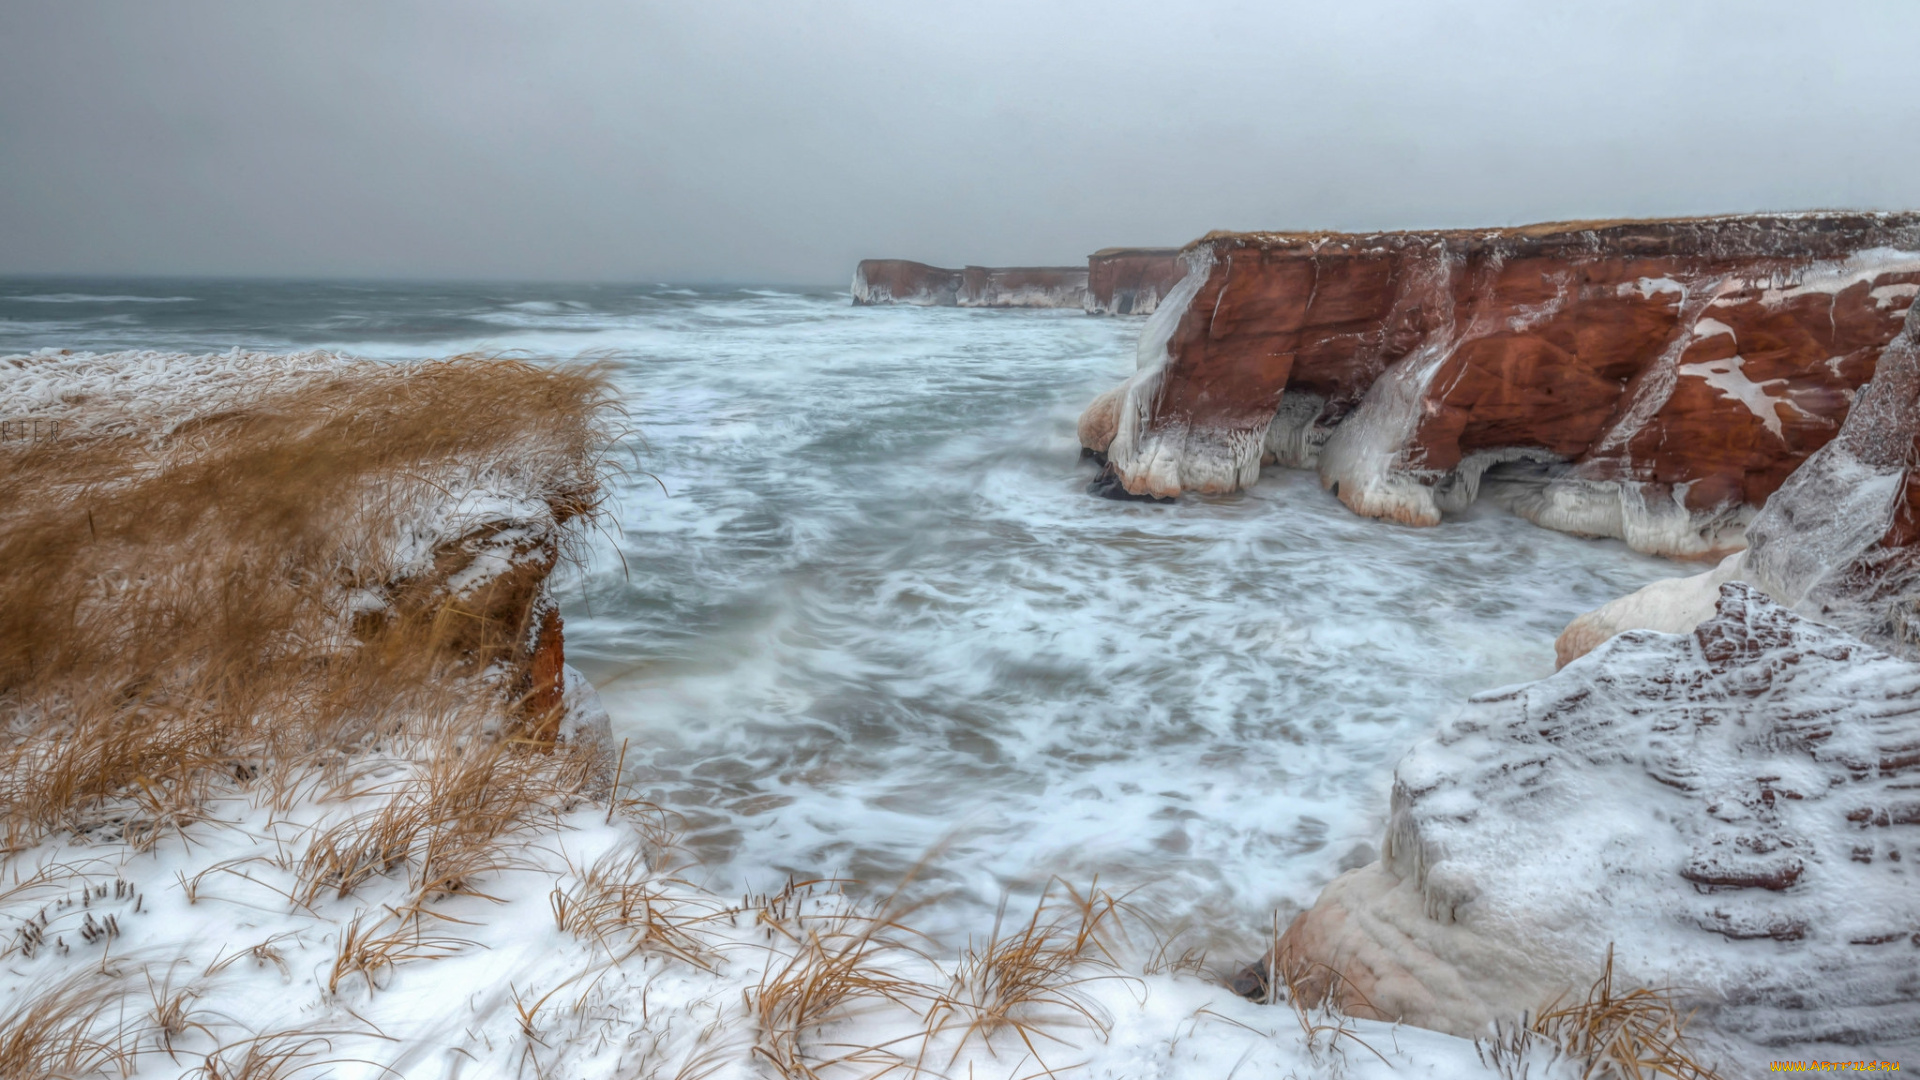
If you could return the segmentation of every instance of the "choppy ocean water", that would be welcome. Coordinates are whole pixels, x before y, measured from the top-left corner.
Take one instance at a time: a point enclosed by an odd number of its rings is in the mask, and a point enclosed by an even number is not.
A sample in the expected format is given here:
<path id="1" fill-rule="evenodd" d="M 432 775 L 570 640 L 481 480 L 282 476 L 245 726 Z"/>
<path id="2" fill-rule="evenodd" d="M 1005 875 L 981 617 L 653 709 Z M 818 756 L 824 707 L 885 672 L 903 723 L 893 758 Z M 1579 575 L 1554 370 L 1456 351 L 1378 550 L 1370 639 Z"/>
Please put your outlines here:
<path id="1" fill-rule="evenodd" d="M 1685 567 L 1536 528 L 1488 506 L 1426 531 L 1356 519 L 1305 474 L 1270 469 L 1251 493 L 1161 505 L 1091 499 L 1072 424 L 1081 406 L 1129 372 L 1140 321 L 1048 312 L 851 308 L 844 291 L 614 286 L 0 280 L 0 354 L 41 348 L 206 350 L 326 348 L 389 359 L 489 350 L 558 359 L 588 356 L 614 364 L 634 431 L 610 521 L 586 569 L 561 581 L 570 659 L 598 686 L 628 749 L 629 782 L 684 818 L 698 878 L 723 891 L 776 889 L 789 874 L 843 876 L 886 889 L 911 873 L 930 905 L 916 921 L 935 932 L 985 933 L 1003 893 L 1030 894 L 1053 875 L 1128 890 L 1167 925 L 1197 924 L 1195 940 L 1224 958 L 1250 956 L 1277 908 L 1285 918 L 1342 867 L 1371 858 L 1385 814 L 1393 761 L 1471 692 L 1550 674 L 1553 637 L 1574 614 Z"/>

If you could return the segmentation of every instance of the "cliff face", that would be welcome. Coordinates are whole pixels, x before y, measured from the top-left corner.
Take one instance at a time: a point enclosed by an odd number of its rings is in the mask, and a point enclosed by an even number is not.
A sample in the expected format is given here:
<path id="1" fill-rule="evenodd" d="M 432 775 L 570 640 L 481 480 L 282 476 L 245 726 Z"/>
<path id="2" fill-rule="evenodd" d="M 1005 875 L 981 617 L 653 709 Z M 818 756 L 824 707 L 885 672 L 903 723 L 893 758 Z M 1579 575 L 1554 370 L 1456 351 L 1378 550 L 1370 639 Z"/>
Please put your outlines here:
<path id="1" fill-rule="evenodd" d="M 1086 310 L 1093 314 L 1122 315 L 1150 315 L 1186 274 L 1187 265 L 1182 250 L 1167 248 L 1106 248 L 1089 256 Z"/>
<path id="2" fill-rule="evenodd" d="M 959 270 L 942 268 L 907 260 L 871 259 L 859 263 L 852 284 L 853 303 L 860 306 L 893 304 L 1001 308 L 1083 308 L 1087 300 L 1088 269 L 1080 267 L 1016 267 L 994 268 L 971 266 Z"/>
<path id="3" fill-rule="evenodd" d="M 1837 627 L 1897 654 L 1920 656 L 1920 362 L 1920 307 L 1909 307 L 1904 330 L 1882 351 L 1873 380 L 1861 390 L 1839 433 L 1806 460 L 1773 495 L 1746 531 L 1750 546 L 1707 574 L 1658 582 L 1577 618 L 1555 643 L 1563 665 L 1625 629 L 1688 632 L 1711 612 L 1713 594 L 1724 581 L 1746 581 L 1804 616 Z"/>
<path id="4" fill-rule="evenodd" d="M 1107 457 L 1115 479 L 1132 494 L 1222 493 L 1255 483 L 1262 462 L 1313 468 L 1352 510 L 1415 525 L 1433 524 L 1485 491 L 1536 522 L 1570 532 L 1621 537 L 1640 550 L 1697 558 L 1739 548 L 1750 516 L 1802 461 L 1833 437 L 1920 287 L 1920 215 L 1808 214 L 1375 234 L 1212 234 L 1186 251 L 1190 273 L 1147 324 L 1135 377 L 1095 402 L 1081 422 L 1084 443 Z"/>

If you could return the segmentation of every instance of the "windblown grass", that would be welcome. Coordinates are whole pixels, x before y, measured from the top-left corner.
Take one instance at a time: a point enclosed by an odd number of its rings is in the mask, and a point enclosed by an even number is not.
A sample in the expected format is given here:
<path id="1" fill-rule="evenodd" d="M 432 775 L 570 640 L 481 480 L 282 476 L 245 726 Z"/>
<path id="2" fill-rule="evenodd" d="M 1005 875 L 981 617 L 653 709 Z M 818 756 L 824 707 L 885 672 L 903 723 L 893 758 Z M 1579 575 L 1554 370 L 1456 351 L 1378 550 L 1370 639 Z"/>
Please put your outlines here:
<path id="1" fill-rule="evenodd" d="M 816 913 L 806 899 L 818 883 L 789 881 L 780 894 L 762 900 L 757 916 L 770 935 L 785 939 L 785 952 L 769 951 L 769 963 L 749 1001 L 760 1036 L 752 1052 L 789 1080 L 820 1080 L 845 1072 L 869 1076 L 889 1073 L 904 1067 L 909 1059 L 900 1045 L 913 1036 L 880 1045 L 834 1042 L 822 1036 L 830 1025 L 850 1019 L 862 1005 L 893 1004 L 918 1014 L 933 995 L 926 983 L 904 974 L 905 961 L 925 959 L 918 933 L 906 923 L 912 908 L 900 900 L 908 882 L 866 909 L 850 905 Z"/>
<path id="2" fill-rule="evenodd" d="M 642 950 L 663 954 L 709 971 L 715 970 L 720 956 L 705 927 L 731 914 L 715 903 L 701 903 L 695 887 L 662 871 L 648 845 L 636 843 L 614 848 L 579 873 L 571 888 L 556 887 L 549 898 L 558 929 L 599 945 L 615 964 Z"/>
<path id="3" fill-rule="evenodd" d="M 541 822 L 571 808 L 593 777 L 593 762 L 576 758 L 548 759 L 478 733 L 449 729 L 425 739 L 417 771 L 359 793 L 359 798 L 373 797 L 374 807 L 320 830 L 309 841 L 298 865 L 294 902 L 309 908 L 325 893 L 343 899 L 368 880 L 406 866 L 411 871 L 414 909 L 438 895 L 471 889 L 474 880 L 501 867 L 498 844 L 504 838 L 534 830 Z"/>
<path id="4" fill-rule="evenodd" d="M 992 933 L 984 944 L 968 944 L 953 971 L 950 985 L 937 995 L 925 1021 L 929 1043 L 958 1028 L 945 1068 L 950 1068 L 976 1039 L 991 1054 L 996 1053 L 995 1036 L 1010 1035 L 1050 1076 L 1061 1068 L 1047 1063 L 1047 1053 L 1067 1044 L 1056 1033 L 1057 1029 L 1093 1030 L 1104 1037 L 1112 1022 L 1081 989 L 1093 979 L 1122 978 L 1116 938 L 1121 936 L 1122 901 L 1092 884 L 1085 893 L 1055 878 L 1037 901 L 1031 917 L 1018 930 L 1002 936 L 1003 904 Z M 1064 895 L 1056 898 L 1052 886 L 1059 885 Z"/>
<path id="5" fill-rule="evenodd" d="M 1716 1069 L 1701 1063 L 1685 1032 L 1691 1015 L 1680 1011 L 1675 990 L 1640 987 L 1622 991 L 1614 986 L 1614 949 L 1609 945 L 1601 973 L 1582 1000 L 1557 999 L 1536 1014 L 1477 1043 L 1482 1061 L 1514 1080 L 1523 1076 L 1535 1055 L 1577 1062 L 1582 1080 L 1720 1080 Z"/>
<path id="6" fill-rule="evenodd" d="M 397 717 L 462 714 L 470 731 L 501 711 L 461 684 L 499 660 L 525 654 L 531 628 L 505 624 L 486 594 L 457 597 L 419 585 L 459 571 L 463 551 L 433 548 L 463 528 L 507 528 L 498 506 L 547 515 L 551 540 L 564 546 L 567 520 L 594 512 L 608 433 L 609 388 L 601 371 L 469 358 L 403 367 L 341 360 L 284 371 L 262 359 L 259 376 L 203 380 L 213 391 L 169 396 L 164 386 L 136 393 L 98 372 L 81 372 L 54 411 L 65 410 L 60 439 L 0 444 L 0 685 L 0 842 L 13 851 L 58 828 L 141 844 L 191 821 L 213 791 L 338 760 L 396 733 Z M 501 539 L 509 563 L 492 590 L 538 587 L 557 549 Z M 8 364 L 61 363 L 40 356 Z"/>
<path id="7" fill-rule="evenodd" d="M 125 986 L 110 976 L 89 968 L 74 974 L 0 1014 L 0 1075 L 13 1080 L 44 1080 L 101 1073 L 112 1067 L 123 1074 L 131 1072 L 142 1030 L 127 1017 L 124 1005 L 128 994 Z"/>

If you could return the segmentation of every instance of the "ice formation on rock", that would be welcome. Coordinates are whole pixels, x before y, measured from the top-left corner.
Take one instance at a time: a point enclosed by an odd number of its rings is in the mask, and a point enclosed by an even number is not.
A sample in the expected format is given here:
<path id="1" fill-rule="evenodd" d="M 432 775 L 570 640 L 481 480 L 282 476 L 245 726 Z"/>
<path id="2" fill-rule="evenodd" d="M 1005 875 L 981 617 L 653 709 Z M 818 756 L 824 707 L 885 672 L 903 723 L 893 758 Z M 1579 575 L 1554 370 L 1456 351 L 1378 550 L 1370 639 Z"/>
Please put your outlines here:
<path id="1" fill-rule="evenodd" d="M 1742 547 L 1751 515 L 1802 461 L 1832 438 L 1920 286 L 1920 214 L 1805 214 L 1640 222 L 1578 223 L 1497 230 L 1373 234 L 1213 234 L 1192 246 L 1188 259 L 1206 264 L 1200 281 L 1189 276 L 1156 314 L 1177 308 L 1169 323 L 1148 326 L 1155 356 L 1129 384 L 1154 387 L 1118 452 L 1093 442 L 1127 492 L 1160 496 L 1229 491 L 1255 483 L 1262 461 L 1310 464 L 1357 513 L 1428 525 L 1485 493 L 1542 525 L 1576 533 L 1622 537 L 1638 550 L 1689 557 L 1719 556 Z M 1120 437 L 1123 422 L 1087 424 L 1093 438 Z"/>
<path id="2" fill-rule="evenodd" d="M 1468 1036 L 1591 983 L 1611 943 L 1618 977 L 1629 984 L 1674 987 L 1718 1033 L 1770 1045 L 1822 1042 L 1885 1047 L 1920 1033 L 1920 668 L 1777 606 L 1749 585 L 1722 584 L 1715 612 L 1686 636 L 1640 631 L 1619 635 L 1548 679 L 1478 695 L 1398 765 L 1381 859 L 1335 880 L 1281 938 L 1277 963 L 1303 973 L 1305 993 L 1329 993 L 1347 1010 Z"/>

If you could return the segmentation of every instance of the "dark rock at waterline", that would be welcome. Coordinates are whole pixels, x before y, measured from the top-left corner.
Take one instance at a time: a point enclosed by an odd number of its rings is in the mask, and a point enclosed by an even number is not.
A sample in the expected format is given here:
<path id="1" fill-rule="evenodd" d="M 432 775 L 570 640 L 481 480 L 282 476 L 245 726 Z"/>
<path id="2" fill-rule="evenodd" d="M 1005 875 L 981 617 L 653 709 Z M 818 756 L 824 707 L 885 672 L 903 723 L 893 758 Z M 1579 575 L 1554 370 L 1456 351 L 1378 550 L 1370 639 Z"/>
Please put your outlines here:
<path id="1" fill-rule="evenodd" d="M 1136 494 L 1127 490 L 1114 470 L 1102 462 L 1102 471 L 1088 484 L 1087 493 L 1111 500 L 1159 503 L 1171 503 L 1177 501 L 1171 497 L 1161 497 L 1148 493 Z"/>

